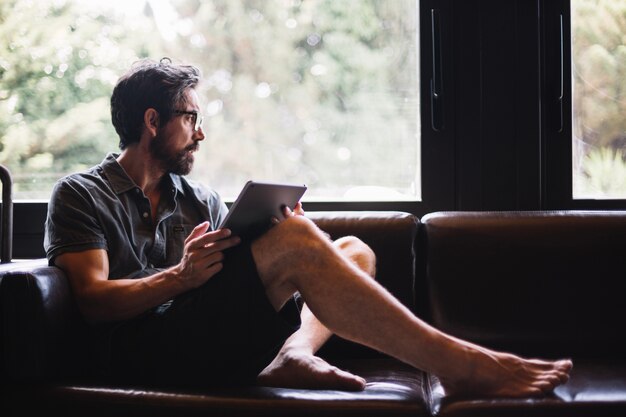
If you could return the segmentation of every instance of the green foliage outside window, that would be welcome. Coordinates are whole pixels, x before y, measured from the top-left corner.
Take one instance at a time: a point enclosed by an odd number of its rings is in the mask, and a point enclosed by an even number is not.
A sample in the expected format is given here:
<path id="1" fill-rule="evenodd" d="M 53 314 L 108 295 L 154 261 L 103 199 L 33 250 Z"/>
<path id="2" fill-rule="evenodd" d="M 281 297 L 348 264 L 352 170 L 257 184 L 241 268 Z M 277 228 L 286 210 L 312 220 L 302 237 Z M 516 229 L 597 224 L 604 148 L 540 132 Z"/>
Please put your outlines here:
<path id="1" fill-rule="evenodd" d="M 47 198 L 52 183 L 60 176 L 99 163 L 107 152 L 117 150 L 117 138 L 110 122 L 108 99 L 115 79 L 140 57 L 170 57 L 177 62 L 193 63 L 202 69 L 205 81 L 200 87 L 207 138 L 201 145 L 192 176 L 213 186 L 226 196 L 234 196 L 246 180 L 251 179 L 307 183 L 310 197 L 325 198 L 419 199 L 419 109 L 416 1 L 402 0 L 270 0 L 179 0 L 165 1 L 11 0 L 0 3 L 0 163 L 7 165 L 16 179 L 16 198 Z M 364 197 L 358 190 L 378 190 Z"/>
<path id="2" fill-rule="evenodd" d="M 574 70 L 573 75 L 573 181 L 575 198 L 626 198 L 626 0 L 572 0 L 572 29 Z"/>

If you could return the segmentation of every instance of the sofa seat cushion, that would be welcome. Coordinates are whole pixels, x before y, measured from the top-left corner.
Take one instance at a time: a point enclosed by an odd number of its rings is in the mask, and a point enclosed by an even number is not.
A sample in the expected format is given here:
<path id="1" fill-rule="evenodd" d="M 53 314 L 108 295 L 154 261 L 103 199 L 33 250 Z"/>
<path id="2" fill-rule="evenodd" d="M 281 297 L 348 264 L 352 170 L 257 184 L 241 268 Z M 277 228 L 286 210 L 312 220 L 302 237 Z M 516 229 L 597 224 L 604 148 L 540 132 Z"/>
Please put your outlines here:
<path id="1" fill-rule="evenodd" d="M 564 385 L 557 387 L 553 394 L 538 398 L 528 399 L 495 399 L 491 398 L 477 399 L 460 399 L 445 395 L 442 387 L 437 378 L 433 376 L 428 377 L 425 384 L 430 394 L 430 406 L 434 414 L 441 416 L 499 416 L 503 417 L 514 416 L 588 417 L 593 415 L 597 416 L 601 415 L 606 417 L 626 415 L 626 362 L 617 363 L 607 360 L 600 361 L 580 360 L 574 359 L 574 367 L 569 381 Z"/>
<path id="2" fill-rule="evenodd" d="M 367 386 L 363 392 L 352 392 L 332 390 L 312 390 L 260 387 L 193 389 L 167 389 L 117 385 L 86 385 L 62 384 L 51 386 L 40 386 L 36 388 L 32 385 L 6 387 L 5 393 L 11 404 L 11 411 L 19 410 L 28 414 L 40 411 L 57 411 L 67 415 L 95 416 L 106 415 L 143 415 L 156 416 L 219 415 L 248 416 L 269 415 L 273 416 L 290 415 L 306 416 L 311 415 L 329 416 L 342 415 L 377 416 L 428 416 L 423 386 L 424 376 L 422 372 L 394 360 L 384 359 L 355 360 L 339 365 L 366 378 Z"/>

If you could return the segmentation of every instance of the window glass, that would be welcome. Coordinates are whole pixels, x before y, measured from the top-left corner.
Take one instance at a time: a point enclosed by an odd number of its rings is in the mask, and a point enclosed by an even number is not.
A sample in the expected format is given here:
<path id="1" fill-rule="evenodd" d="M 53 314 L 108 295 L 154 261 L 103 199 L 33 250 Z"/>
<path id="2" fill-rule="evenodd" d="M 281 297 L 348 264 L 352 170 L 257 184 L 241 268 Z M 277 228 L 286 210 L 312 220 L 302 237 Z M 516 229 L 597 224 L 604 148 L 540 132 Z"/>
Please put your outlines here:
<path id="1" fill-rule="evenodd" d="M 110 123 L 109 98 L 114 82 L 136 59 L 169 57 L 176 62 L 193 63 L 201 68 L 205 81 L 199 88 L 207 138 L 201 145 L 191 177 L 211 185 L 227 198 L 233 198 L 248 179 L 307 183 L 309 199 L 346 200 L 419 200 L 420 186 L 418 5 L 415 0 L 212 0 L 106 0 L 4 0 L 0 5 L 0 44 L 5 50 L 0 56 L 0 163 L 9 167 L 14 177 L 14 199 L 47 199 L 53 182 L 63 175 L 98 164 L 107 152 L 117 150 L 117 137 Z"/>
<path id="2" fill-rule="evenodd" d="M 626 0 L 571 0 L 572 27 L 573 87 L 573 193 L 575 199 L 626 199 Z"/>

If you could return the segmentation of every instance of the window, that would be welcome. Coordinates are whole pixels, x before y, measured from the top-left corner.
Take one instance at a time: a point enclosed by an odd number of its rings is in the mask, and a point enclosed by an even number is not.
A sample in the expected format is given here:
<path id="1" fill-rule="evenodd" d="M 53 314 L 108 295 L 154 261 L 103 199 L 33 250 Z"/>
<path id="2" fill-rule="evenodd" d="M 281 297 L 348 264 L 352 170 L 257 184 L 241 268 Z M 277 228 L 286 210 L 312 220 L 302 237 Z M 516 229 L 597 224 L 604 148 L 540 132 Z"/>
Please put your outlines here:
<path id="1" fill-rule="evenodd" d="M 626 199 L 626 0 L 571 0 L 571 11 L 573 112 L 572 117 L 572 148 L 573 198 L 578 199 Z"/>
<path id="2" fill-rule="evenodd" d="M 543 208 L 556 209 L 624 209 L 626 205 L 626 172 L 625 165 L 626 125 L 623 115 L 626 108 L 626 97 L 622 91 L 626 86 L 626 44 L 624 40 L 626 0 L 542 0 L 543 29 L 542 38 L 542 154 Z"/>
<path id="3" fill-rule="evenodd" d="M 226 198 L 233 198 L 247 179 L 307 183 L 309 200 L 349 200 L 418 201 L 421 197 L 420 159 L 419 12 L 416 0 L 280 0 L 236 1 L 160 0 L 95 2 L 90 0 L 8 0 L 0 5 L 0 40 L 6 51 L 0 59 L 0 161 L 14 173 L 14 199 L 47 199 L 53 183 L 62 175 L 98 164 L 107 152 L 117 150 L 117 137 L 110 123 L 108 99 L 116 78 L 140 57 L 159 58 L 166 55 L 174 60 L 196 64 L 202 69 L 205 81 L 200 87 L 207 138 L 201 146 L 191 177 L 212 185 Z"/>

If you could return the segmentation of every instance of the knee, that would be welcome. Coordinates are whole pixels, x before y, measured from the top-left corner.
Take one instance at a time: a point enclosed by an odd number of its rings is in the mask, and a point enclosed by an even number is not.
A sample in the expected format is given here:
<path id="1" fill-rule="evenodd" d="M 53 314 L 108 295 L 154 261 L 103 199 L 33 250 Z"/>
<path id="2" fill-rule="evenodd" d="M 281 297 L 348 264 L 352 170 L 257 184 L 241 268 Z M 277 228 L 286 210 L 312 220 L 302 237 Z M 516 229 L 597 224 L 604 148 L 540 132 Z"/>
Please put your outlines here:
<path id="1" fill-rule="evenodd" d="M 281 234 L 305 241 L 309 239 L 315 240 L 325 236 L 313 221 L 303 216 L 294 216 L 285 220 L 279 224 L 278 228 L 281 229 Z"/>
<path id="2" fill-rule="evenodd" d="M 360 268 L 371 276 L 375 276 L 376 270 L 376 256 L 372 249 L 360 239 L 354 236 L 346 236 L 338 239 L 334 242 L 335 246 L 346 256 Z"/>
<path id="3" fill-rule="evenodd" d="M 272 229 L 263 239 L 269 242 L 269 246 L 276 248 L 277 253 L 281 253 L 290 258 L 300 259 L 300 255 L 305 255 L 312 256 L 320 250 L 327 250 L 330 246 L 330 241 L 324 233 L 317 227 L 313 221 L 303 216 L 293 216 L 283 221 Z"/>

